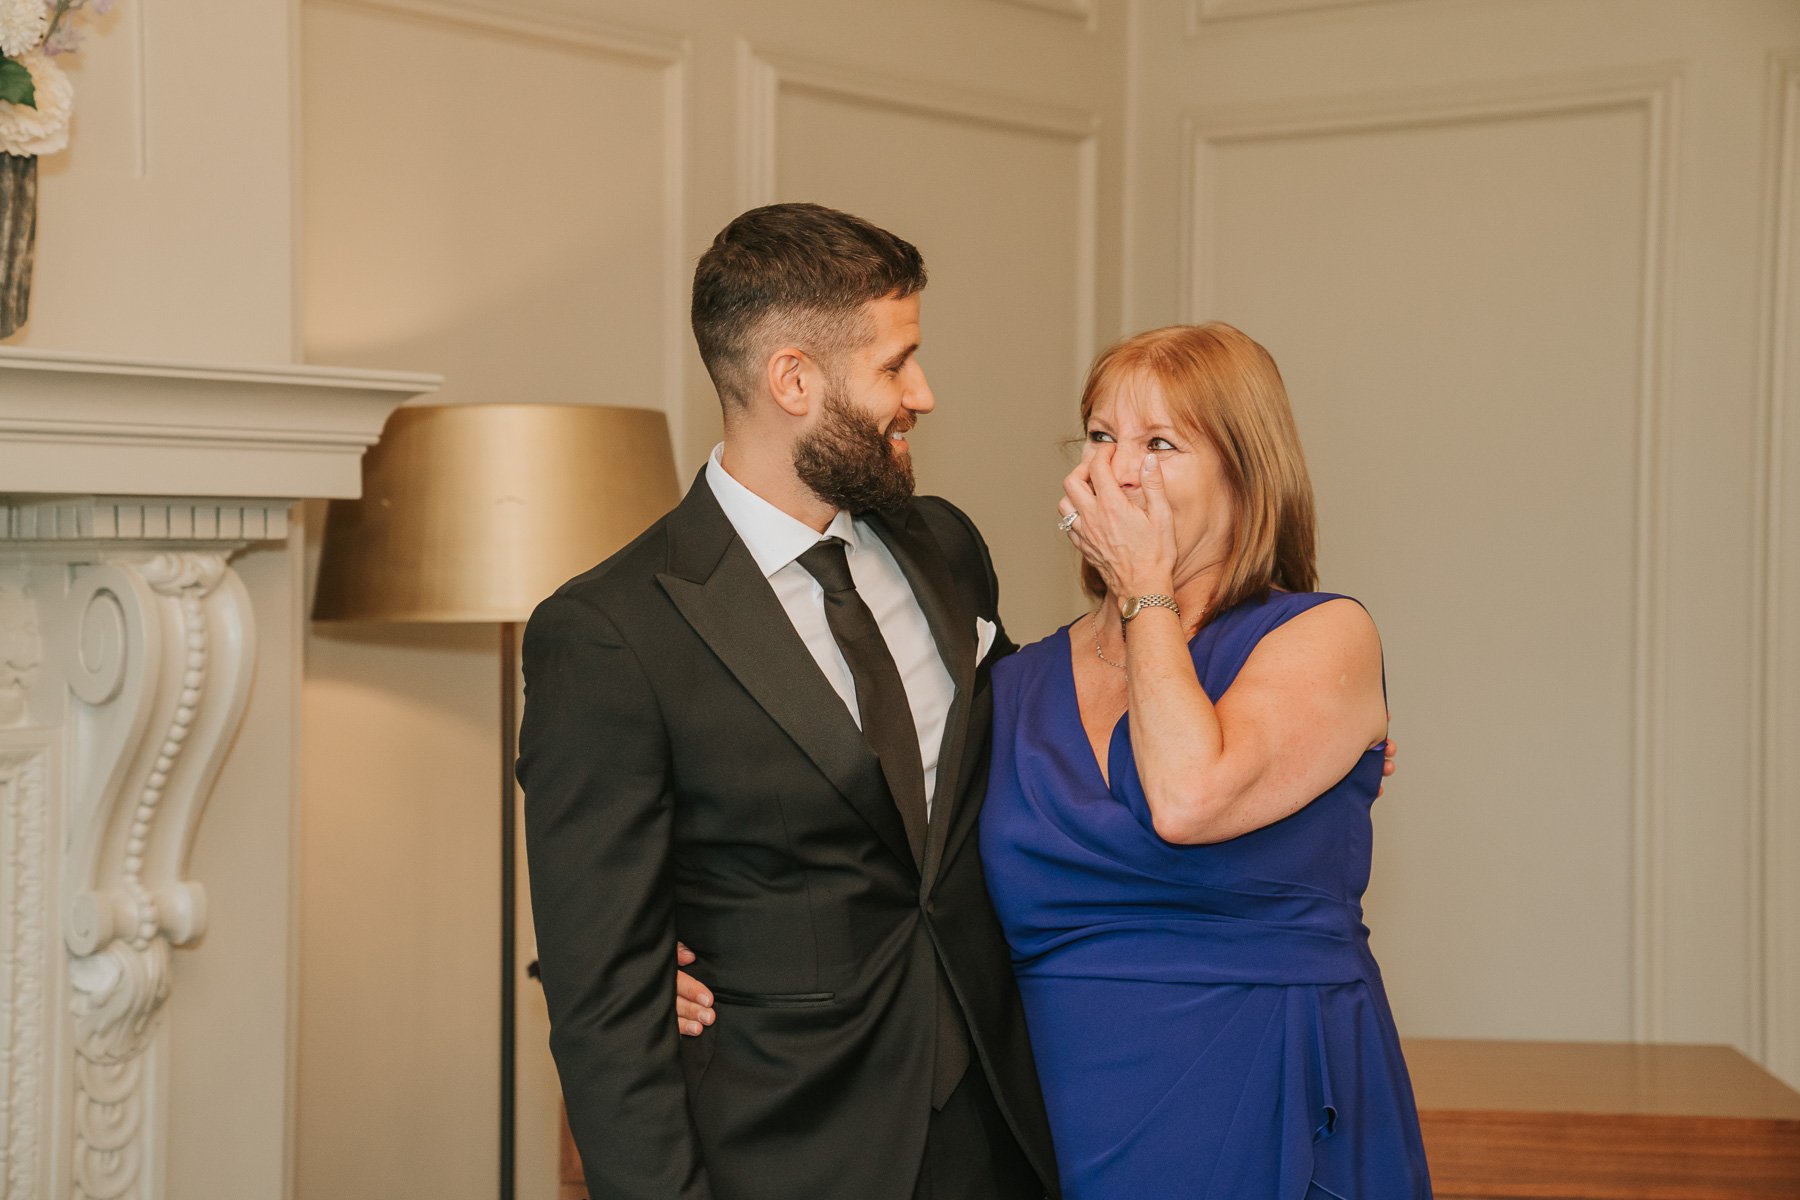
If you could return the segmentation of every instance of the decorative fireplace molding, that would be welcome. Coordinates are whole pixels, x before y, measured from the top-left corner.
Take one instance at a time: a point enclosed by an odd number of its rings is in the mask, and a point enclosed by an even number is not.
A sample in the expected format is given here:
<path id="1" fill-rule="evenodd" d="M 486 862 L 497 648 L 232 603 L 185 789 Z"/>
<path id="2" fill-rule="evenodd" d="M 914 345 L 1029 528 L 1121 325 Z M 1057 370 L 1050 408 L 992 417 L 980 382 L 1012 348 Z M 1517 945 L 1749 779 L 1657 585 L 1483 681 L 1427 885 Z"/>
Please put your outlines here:
<path id="1" fill-rule="evenodd" d="M 401 401 L 436 388 L 436 377 L 298 367 L 212 367 L 0 349 L 0 559 L 0 1046 L 0 1194 L 84 1200 L 162 1200 L 169 1047 L 164 1028 L 174 951 L 202 936 L 209 918 L 203 881 L 186 878 L 186 861 L 207 800 L 243 715 L 256 664 L 255 614 L 230 558 L 251 543 L 286 539 L 290 507 L 301 498 L 355 496 L 360 486 L 360 456 Z"/>
<path id="2" fill-rule="evenodd" d="M 293 498 L 357 495 L 362 451 L 377 440 L 388 413 L 407 398 L 434 390 L 441 381 L 436 376 L 301 366 L 223 366 L 0 347 L 0 486 L 10 493 Z"/>
<path id="3" fill-rule="evenodd" d="M 45 965 L 48 960 L 48 911 L 45 882 L 47 805 L 45 799 L 44 746 L 15 741 L 0 750 L 0 849 L 5 870 L 5 970 L 10 979 L 6 1007 L 0 1010 L 0 1044 L 5 1050 L 0 1065 L 0 1129 L 7 1151 L 0 1177 L 0 1195 L 38 1196 L 43 1154 L 42 1115 L 47 1042 Z"/>

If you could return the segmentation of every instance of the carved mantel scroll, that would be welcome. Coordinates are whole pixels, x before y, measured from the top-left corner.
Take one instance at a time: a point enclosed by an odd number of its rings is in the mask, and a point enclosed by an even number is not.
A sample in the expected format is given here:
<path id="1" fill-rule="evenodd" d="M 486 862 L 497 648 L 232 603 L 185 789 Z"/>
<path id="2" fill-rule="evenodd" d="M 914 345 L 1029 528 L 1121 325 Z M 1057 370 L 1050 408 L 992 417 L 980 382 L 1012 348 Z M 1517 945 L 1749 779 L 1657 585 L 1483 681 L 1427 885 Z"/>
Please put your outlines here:
<path id="1" fill-rule="evenodd" d="M 56 504 L 60 525 L 34 504 L 5 504 L 11 562 L 0 563 L 0 735 L 0 781 L 9 864 L 7 1196 L 62 1194 L 84 1200 L 147 1200 L 160 1194 L 160 1151 L 167 1116 L 157 1097 L 166 1072 L 160 1017 L 170 994 L 171 952 L 203 934 L 208 912 L 202 883 L 184 877 L 185 860 L 212 784 L 245 708 L 254 662 L 254 622 L 246 592 L 230 564 L 246 522 L 262 537 L 285 535 L 286 502 L 189 502 L 183 539 L 122 537 L 116 523 L 95 528 L 95 510 L 114 520 L 122 503 L 108 500 Z M 54 1161 L 42 1163 L 43 1062 L 67 1069 L 67 1143 Z M 195 525 L 239 531 L 233 540 L 195 538 Z M 39 1171 L 67 1184 L 39 1191 Z"/>
<path id="2" fill-rule="evenodd" d="M 399 402 L 437 387 L 436 377 L 297 366 L 211 366 L 0 348 L 0 482 L 16 491 L 0 495 L 0 1131 L 0 1196 L 52 1200 L 165 1200 L 171 1054 L 169 1008 L 182 1002 L 172 972 L 179 955 L 202 954 L 209 913 L 204 882 L 188 877 L 188 856 L 209 797 L 245 713 L 257 662 L 254 602 L 232 564 L 245 546 L 286 540 L 295 501 L 357 494 L 360 458 Z M 291 646 L 300 631 L 283 627 L 278 633 Z M 299 620 L 284 600 L 282 620 Z"/>

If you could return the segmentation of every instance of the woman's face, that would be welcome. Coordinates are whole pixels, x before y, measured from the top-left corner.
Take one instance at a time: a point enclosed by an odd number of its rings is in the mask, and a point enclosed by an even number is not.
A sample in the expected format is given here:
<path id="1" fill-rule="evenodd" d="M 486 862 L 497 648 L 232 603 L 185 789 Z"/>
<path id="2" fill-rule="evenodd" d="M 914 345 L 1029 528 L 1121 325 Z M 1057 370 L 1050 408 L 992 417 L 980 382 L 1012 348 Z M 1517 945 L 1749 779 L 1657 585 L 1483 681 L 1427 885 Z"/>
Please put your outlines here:
<path id="1" fill-rule="evenodd" d="M 1208 438 L 1186 434 L 1174 424 L 1158 380 L 1142 373 L 1126 378 L 1096 397 L 1085 431 L 1084 461 L 1110 453 L 1113 472 L 1129 500 L 1142 502 L 1142 467 L 1147 455 L 1157 456 L 1173 521 L 1176 549 L 1174 581 L 1178 587 L 1212 568 L 1224 566 L 1231 547 L 1235 504 L 1219 457 Z"/>

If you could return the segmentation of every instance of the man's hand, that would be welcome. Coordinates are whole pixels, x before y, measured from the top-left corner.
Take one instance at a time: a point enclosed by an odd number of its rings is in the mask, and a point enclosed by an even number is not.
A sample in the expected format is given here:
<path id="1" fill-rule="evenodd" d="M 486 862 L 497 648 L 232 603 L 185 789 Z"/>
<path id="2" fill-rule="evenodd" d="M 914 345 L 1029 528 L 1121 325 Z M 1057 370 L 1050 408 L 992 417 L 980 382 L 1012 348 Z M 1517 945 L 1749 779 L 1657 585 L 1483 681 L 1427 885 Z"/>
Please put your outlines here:
<path id="1" fill-rule="evenodd" d="M 706 987 L 686 972 L 678 969 L 676 973 L 676 1006 L 678 1030 L 683 1036 L 698 1037 L 704 1028 L 714 1022 L 716 1015 L 712 1007 L 713 997 Z M 696 955 L 682 943 L 677 942 L 676 960 L 678 968 L 694 963 Z"/>
<path id="2" fill-rule="evenodd" d="M 1384 757 L 1382 774 L 1384 779 L 1395 773 L 1397 752 L 1396 743 L 1389 737 L 1384 743 Z M 1378 786 L 1378 797 L 1385 791 L 1384 786 Z"/>

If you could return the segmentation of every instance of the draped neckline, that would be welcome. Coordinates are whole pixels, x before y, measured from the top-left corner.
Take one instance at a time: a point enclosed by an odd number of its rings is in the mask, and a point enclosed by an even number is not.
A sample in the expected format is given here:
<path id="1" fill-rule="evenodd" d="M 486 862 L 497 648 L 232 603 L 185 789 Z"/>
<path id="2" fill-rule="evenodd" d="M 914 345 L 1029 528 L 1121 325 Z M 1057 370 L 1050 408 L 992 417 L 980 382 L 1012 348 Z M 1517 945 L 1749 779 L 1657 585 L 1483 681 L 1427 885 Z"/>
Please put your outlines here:
<path id="1" fill-rule="evenodd" d="M 1113 766 L 1117 759 L 1117 747 L 1121 733 L 1128 728 L 1129 708 L 1125 709 L 1113 724 L 1107 737 L 1105 759 L 1103 763 L 1088 732 L 1075 673 L 1072 629 L 1075 621 L 1059 630 L 1065 644 L 1061 656 L 1061 681 L 1066 689 L 1070 703 L 1063 709 L 1072 719 L 1081 739 L 1085 766 L 1104 792 L 1112 793 Z"/>

